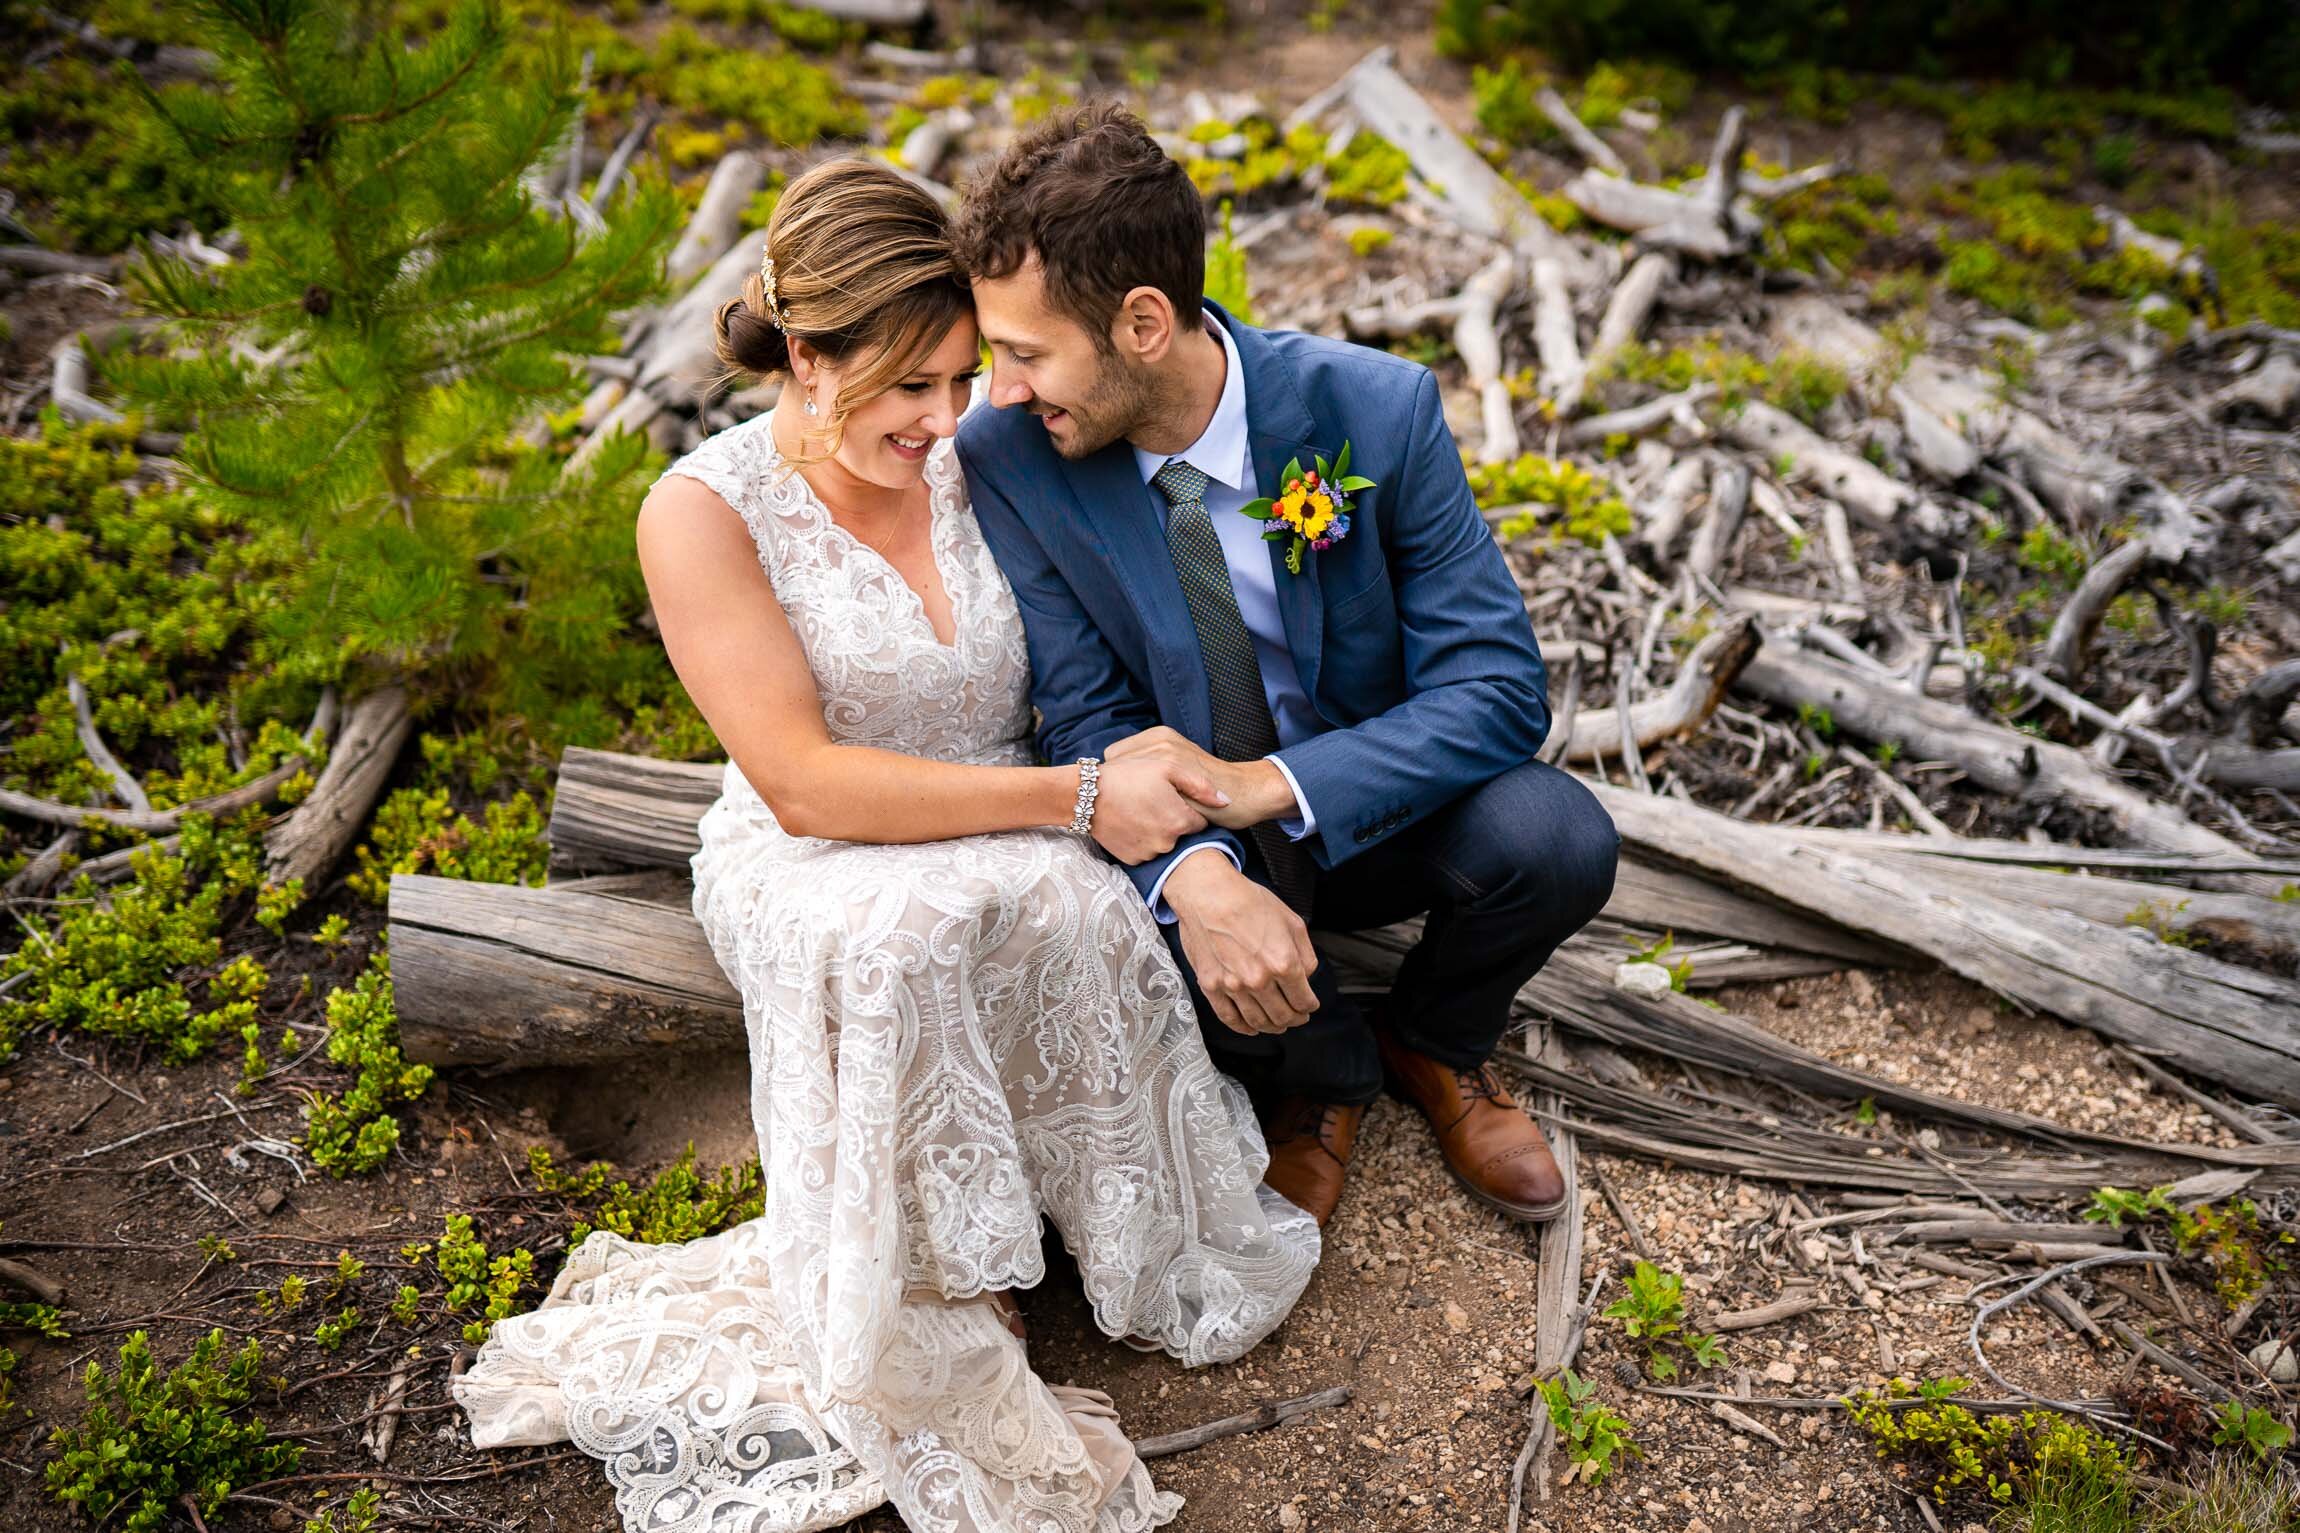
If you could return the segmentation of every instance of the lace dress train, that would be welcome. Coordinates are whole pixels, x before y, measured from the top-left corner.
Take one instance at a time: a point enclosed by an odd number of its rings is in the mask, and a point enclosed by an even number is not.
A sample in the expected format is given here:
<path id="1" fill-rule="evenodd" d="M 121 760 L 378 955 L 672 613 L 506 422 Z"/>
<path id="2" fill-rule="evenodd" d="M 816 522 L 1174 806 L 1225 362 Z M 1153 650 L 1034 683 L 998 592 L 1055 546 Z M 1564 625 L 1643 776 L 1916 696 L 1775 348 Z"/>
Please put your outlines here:
<path id="1" fill-rule="evenodd" d="M 765 1201 L 763 1216 L 706 1239 L 653 1247 L 597 1231 L 573 1252 L 538 1310 L 500 1322 L 455 1388 L 481 1447 L 569 1440 L 603 1460 L 632 1533 L 787 1533 L 831 1527 L 889 1499 L 916 1533 L 1119 1533 L 1169 1521 L 1181 1501 L 1155 1489 L 1101 1393 L 1044 1383 L 984 1295 L 1041 1280 L 1041 1220 L 1058 1228 L 1105 1333 L 1151 1337 L 1188 1365 L 1235 1359 L 1282 1322 L 1316 1265 L 1319 1234 L 1308 1216 L 1260 1184 L 1268 1153 L 1243 1093 L 1209 1062 L 1181 976 L 1131 882 L 1083 841 L 1053 829 L 911 845 L 864 845 L 788 835 L 731 762 L 693 860 L 695 914 L 744 1002 Z M 953 644 L 939 642 L 916 595 L 885 562 L 844 531 L 777 455 L 765 415 L 716 435 L 667 471 L 705 482 L 742 515 L 814 671 L 834 739 L 955 761 L 1017 766 L 1030 761 L 1026 649 L 1014 598 L 974 527 L 951 444 L 929 458 L 934 554 L 956 618 Z"/>

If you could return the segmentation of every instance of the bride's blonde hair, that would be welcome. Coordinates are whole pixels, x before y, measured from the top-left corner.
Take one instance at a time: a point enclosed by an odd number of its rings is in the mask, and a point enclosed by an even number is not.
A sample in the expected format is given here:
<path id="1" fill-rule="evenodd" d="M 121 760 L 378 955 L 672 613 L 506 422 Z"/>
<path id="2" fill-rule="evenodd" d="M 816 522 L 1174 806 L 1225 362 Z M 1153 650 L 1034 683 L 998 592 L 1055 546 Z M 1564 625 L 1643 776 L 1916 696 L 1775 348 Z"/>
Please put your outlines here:
<path id="1" fill-rule="evenodd" d="M 790 373 L 792 338 L 801 339 L 848 373 L 822 427 L 834 452 L 850 412 L 910 374 L 971 307 L 971 290 L 952 253 L 946 216 L 932 197 L 883 163 L 846 157 L 817 166 L 786 187 L 768 224 L 760 270 L 747 278 L 742 295 L 717 310 L 716 353 L 726 371 L 720 380 Z"/>

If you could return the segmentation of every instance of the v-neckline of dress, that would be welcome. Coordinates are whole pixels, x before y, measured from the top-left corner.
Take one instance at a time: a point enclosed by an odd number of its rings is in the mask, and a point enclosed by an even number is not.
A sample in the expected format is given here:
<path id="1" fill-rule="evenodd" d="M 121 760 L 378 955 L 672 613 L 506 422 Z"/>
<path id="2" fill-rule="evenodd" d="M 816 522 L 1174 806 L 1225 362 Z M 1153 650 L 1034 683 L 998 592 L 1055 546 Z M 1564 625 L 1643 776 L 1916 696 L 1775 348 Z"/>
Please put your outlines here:
<path id="1" fill-rule="evenodd" d="M 944 444 L 938 442 L 931 452 L 923 479 L 928 495 L 930 559 L 949 599 L 952 622 L 952 638 L 946 643 L 936 629 L 922 595 L 882 553 L 837 520 L 825 500 L 806 478 L 793 469 L 824 522 L 846 539 L 848 543 L 880 564 L 897 587 L 909 596 L 909 602 L 927 636 L 939 650 L 956 654 L 962 623 L 959 590 L 943 560 L 944 526 L 943 488 L 935 482 L 936 463 L 932 454 L 943 450 Z"/>

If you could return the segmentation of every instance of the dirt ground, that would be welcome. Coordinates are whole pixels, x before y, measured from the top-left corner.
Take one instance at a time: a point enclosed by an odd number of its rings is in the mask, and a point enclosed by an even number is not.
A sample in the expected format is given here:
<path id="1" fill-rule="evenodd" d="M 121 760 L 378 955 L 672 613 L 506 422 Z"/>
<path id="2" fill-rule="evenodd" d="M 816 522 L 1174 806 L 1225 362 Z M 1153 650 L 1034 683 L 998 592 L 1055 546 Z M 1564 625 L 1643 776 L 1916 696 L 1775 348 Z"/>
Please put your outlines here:
<path id="1" fill-rule="evenodd" d="M 616 1113 L 602 1117 L 603 1081 L 566 1071 L 452 1081 L 419 1104 L 392 1167 L 370 1182 L 299 1181 L 285 1163 L 229 1147 L 296 1129 L 292 1097 L 267 1091 L 234 1111 L 223 1059 L 159 1073 L 38 1045 L 0 1084 L 0 1209 L 7 1252 L 67 1282 L 78 1321 L 71 1340 L 30 1342 L 17 1377 L 22 1413 L 0 1426 L 0 1528 L 39 1530 L 84 1526 L 36 1489 L 47 1429 L 78 1414 L 80 1371 L 140 1324 L 170 1360 L 214 1322 L 264 1337 L 268 1367 L 293 1381 L 279 1403 L 258 1395 L 265 1421 L 307 1440 L 305 1476 L 372 1469 L 344 1424 L 362 1415 L 405 1341 L 398 1325 L 358 1333 L 332 1356 L 309 1339 L 328 1306 L 309 1300 L 291 1324 L 258 1321 L 250 1295 L 294 1270 L 322 1278 L 341 1248 L 369 1260 L 365 1308 L 379 1314 L 404 1241 L 435 1236 L 446 1211 L 474 1212 L 485 1235 L 516 1241 L 554 1202 L 523 1188 L 526 1144 L 612 1158 L 632 1174 L 663 1166 L 692 1138 L 706 1166 L 741 1156 L 751 1147 L 742 1060 L 712 1056 L 618 1080 Z M 1191 1372 L 1100 1339 L 1066 1264 L 1023 1300 L 1043 1375 L 1108 1389 L 1137 1437 L 1180 1429 L 1270 1402 L 1346 1384 L 1352 1400 L 1283 1429 L 1228 1439 L 1153 1466 L 1159 1482 L 1189 1498 L 1180 1529 L 1489 1529 L 1503 1526 L 1509 1473 L 1530 1424 L 1537 1233 L 1472 1203 L 1450 1180 L 1417 1113 L 1386 1098 L 1371 1110 L 1320 1271 L 1287 1325 L 1240 1363 Z M 1697 1403 L 1636 1393 L 1637 1347 L 1602 1319 L 1591 1327 L 1580 1369 L 1628 1419 L 1645 1455 L 1599 1487 L 1568 1486 L 1530 1503 L 1526 1526 L 1550 1531 L 1925 1528 L 1919 1512 L 1837 1412 L 1750 1409 L 1786 1446 L 1755 1439 Z M 1767 1028 L 1837 1060 L 1980 1102 L 2039 1111 L 2136 1137 L 2226 1143 L 2227 1129 L 2116 1066 L 2092 1036 L 2050 1021 L 1999 1015 L 1985 994 L 1945 974 L 1851 973 L 1743 989 L 1727 1002 Z M 567 1449 L 475 1454 L 444 1401 L 453 1335 L 436 1326 L 417 1361 L 390 1483 L 394 1513 L 547 1533 L 617 1529 L 610 1489 L 596 1463 Z M 1879 1332 L 1909 1377 L 1971 1371 L 1962 1279 L 1945 1278 L 1867 1303 L 1832 1285 L 1820 1310 L 1727 1338 L 1728 1366 L 1702 1386 L 1804 1396 L 1884 1384 Z M 1697 1314 L 1748 1308 L 1782 1295 L 1785 1270 L 1747 1257 L 1740 1242 L 1768 1218 L 1778 1187 L 1598 1152 L 1585 1159 L 1634 1214 L 1664 1268 L 1683 1273 Z M 2122 1353 L 2100 1358 L 2044 1310 L 2022 1306 L 1989 1332 L 1990 1356 L 2008 1376 L 2044 1390 L 2106 1393 L 2118 1382 Z M 1583 1192 L 1589 1232 L 1580 1292 L 1601 1267 L 1626 1270 L 1632 1243 L 1591 1180 Z M 295 1528 L 329 1481 L 279 1489 L 296 1508 L 228 1505 L 213 1529 Z M 204 1231 L 226 1234 L 243 1260 L 202 1270 L 192 1241 Z M 128 1135 L 206 1113 L 216 1118 L 122 1145 Z M 861 1526 L 899 1528 L 884 1511 Z"/>

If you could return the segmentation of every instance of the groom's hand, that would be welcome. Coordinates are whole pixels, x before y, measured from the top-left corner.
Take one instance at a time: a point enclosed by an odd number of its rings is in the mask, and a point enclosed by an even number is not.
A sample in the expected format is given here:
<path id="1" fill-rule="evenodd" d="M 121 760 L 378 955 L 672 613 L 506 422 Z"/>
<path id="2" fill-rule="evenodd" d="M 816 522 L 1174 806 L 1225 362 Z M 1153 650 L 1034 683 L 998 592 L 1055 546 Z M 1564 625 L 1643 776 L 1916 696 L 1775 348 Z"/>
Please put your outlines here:
<path id="1" fill-rule="evenodd" d="M 1147 756 L 1200 774 L 1228 797 L 1227 805 L 1206 810 L 1206 819 L 1225 828 L 1241 829 L 1270 820 L 1298 817 L 1300 813 L 1292 788 L 1279 768 L 1267 758 L 1233 763 L 1216 757 L 1168 726 L 1157 726 L 1111 744 L 1104 753 L 1109 761 Z"/>
<path id="2" fill-rule="evenodd" d="M 1163 889 L 1164 900 L 1177 916 L 1181 943 L 1199 987 L 1223 1024 L 1242 1034 L 1275 1034 L 1300 1025 L 1320 1006 L 1308 980 L 1318 964 L 1304 922 L 1271 891 L 1247 877 L 1224 856 L 1202 853 L 1185 857 L 1172 867 Z"/>

